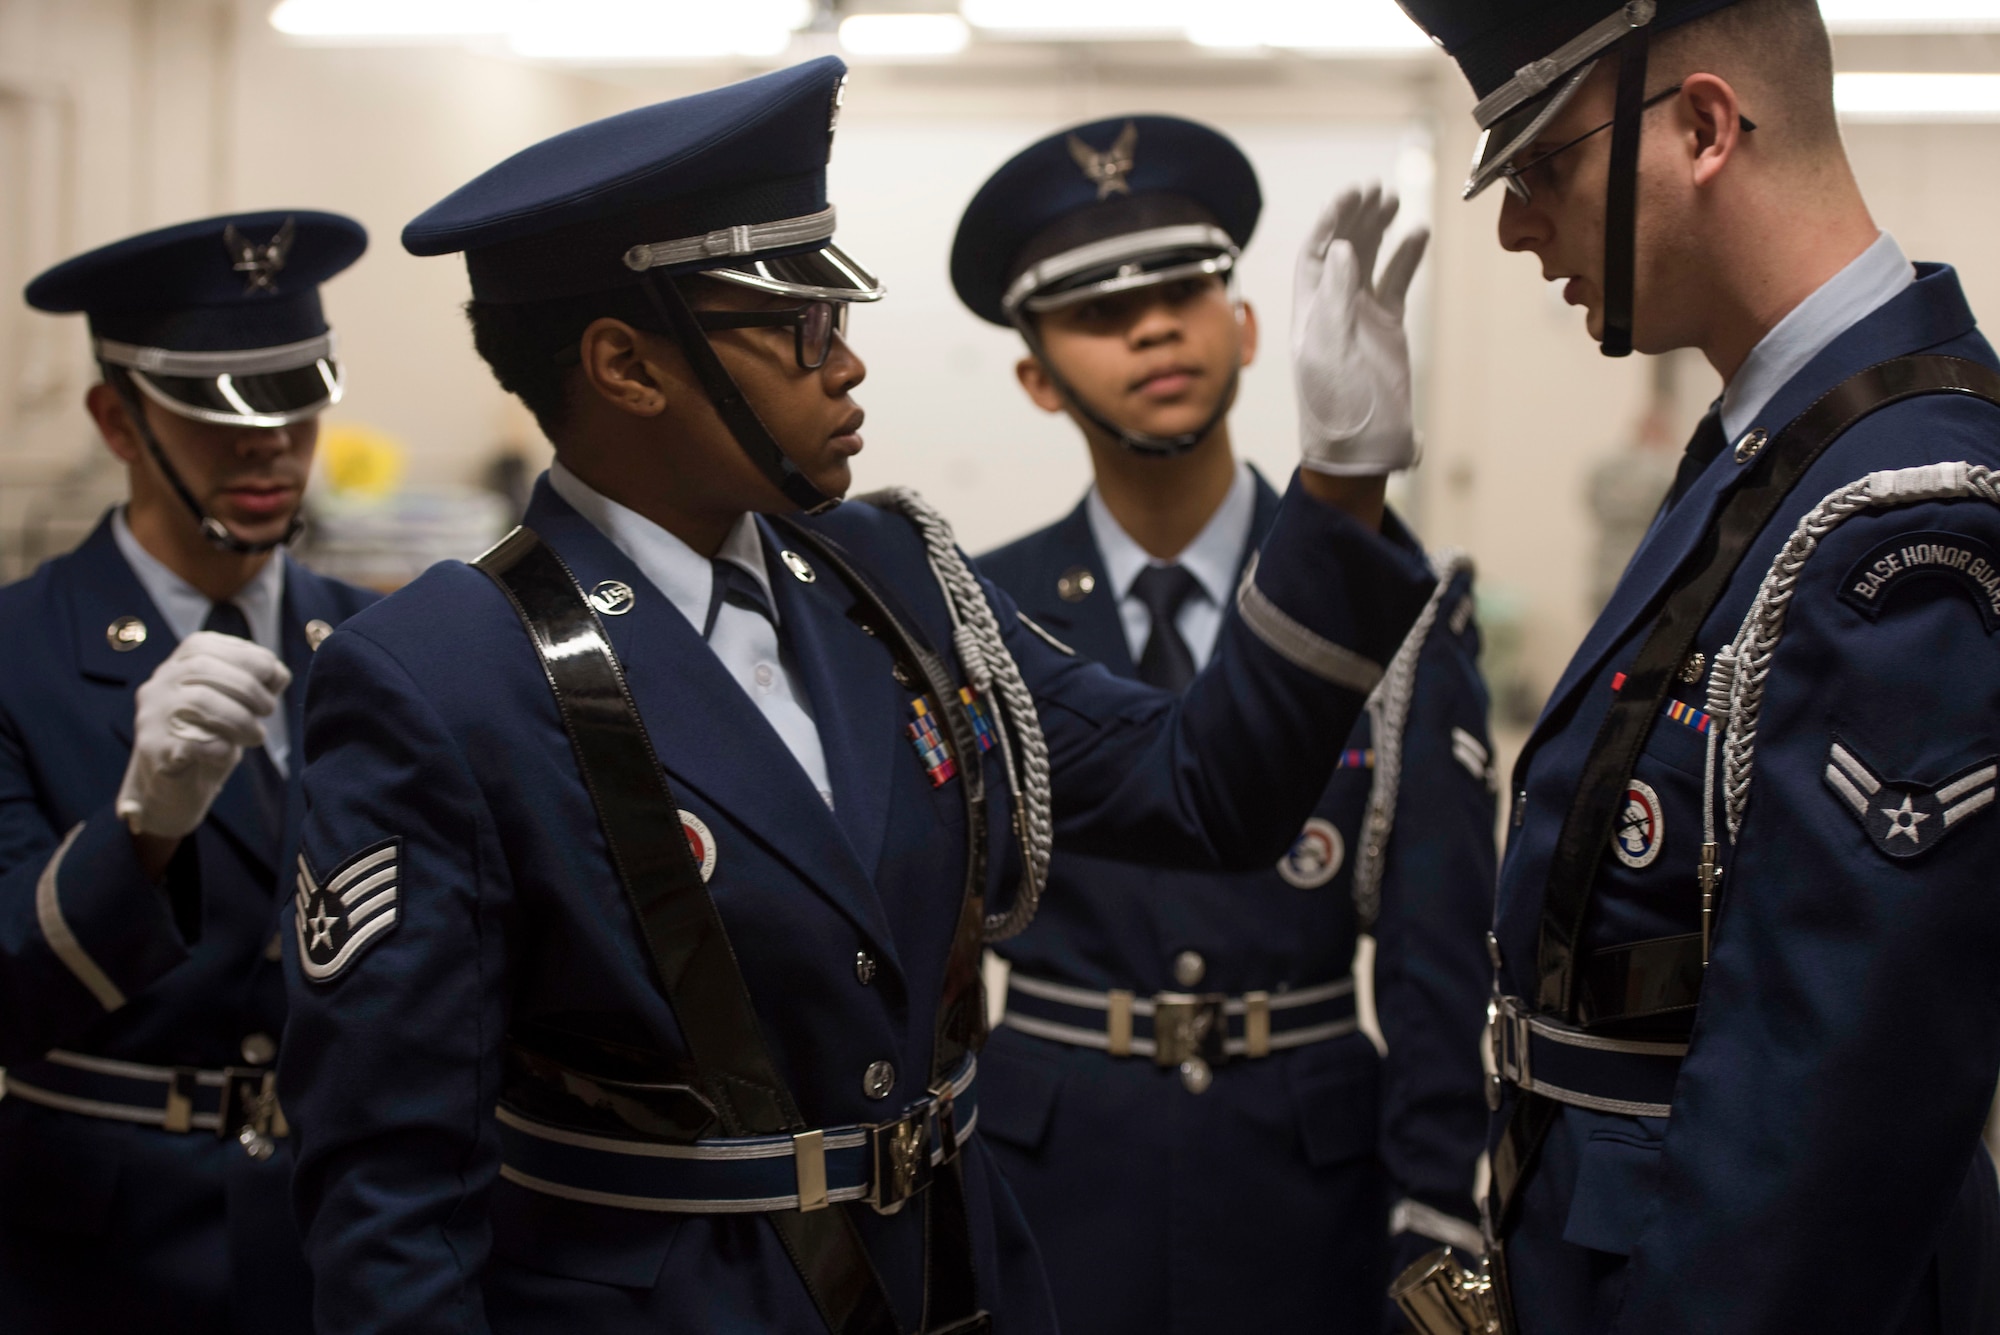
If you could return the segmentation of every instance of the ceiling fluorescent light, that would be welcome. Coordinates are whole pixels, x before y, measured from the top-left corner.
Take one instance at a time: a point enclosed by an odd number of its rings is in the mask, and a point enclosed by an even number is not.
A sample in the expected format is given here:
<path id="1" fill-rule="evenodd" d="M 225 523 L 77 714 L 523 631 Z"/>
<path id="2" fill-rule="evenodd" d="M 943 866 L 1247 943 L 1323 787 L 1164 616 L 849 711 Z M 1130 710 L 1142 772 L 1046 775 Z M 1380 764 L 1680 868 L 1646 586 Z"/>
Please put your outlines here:
<path id="1" fill-rule="evenodd" d="M 1342 52 L 1396 52 L 1428 49 L 1432 43 L 1399 7 L 1370 0 L 1210 0 L 1197 6 L 1187 25 L 1187 38 L 1197 45 L 1213 48 L 1273 47 Z"/>
<path id="2" fill-rule="evenodd" d="M 519 5 L 501 0 L 284 0 L 270 11 L 269 24 L 280 33 L 295 37 L 345 39 L 442 39 L 502 34 L 513 25 Z"/>
<path id="3" fill-rule="evenodd" d="M 2000 74 L 1856 72 L 1835 74 L 1835 105 L 1842 118 L 1856 122 L 2000 122 Z"/>
<path id="4" fill-rule="evenodd" d="M 731 0 L 723 6 L 695 0 L 569 0 L 562 4 L 537 4 L 509 30 L 509 45 L 516 54 L 532 58 L 604 64 L 713 59 L 733 56 L 766 57 L 781 54 L 789 45 L 793 30 L 811 18 L 809 0 Z"/>
<path id="5" fill-rule="evenodd" d="M 1017 36 L 1144 38 L 1182 38 L 1194 5 L 1188 0 L 962 0 L 961 12 L 966 21 L 980 28 Z"/>
<path id="6" fill-rule="evenodd" d="M 1916 33 L 1930 31 L 2000 31 L 2000 0 L 1820 0 L 1820 11 L 1830 30 L 1836 33 Z"/>
<path id="7" fill-rule="evenodd" d="M 844 49 L 856 55 L 887 57 L 912 57 L 950 55 L 963 50 L 969 42 L 969 25 L 959 15 L 946 13 L 885 13 L 881 14 L 855 14 L 843 20 L 838 29 L 839 42 Z"/>

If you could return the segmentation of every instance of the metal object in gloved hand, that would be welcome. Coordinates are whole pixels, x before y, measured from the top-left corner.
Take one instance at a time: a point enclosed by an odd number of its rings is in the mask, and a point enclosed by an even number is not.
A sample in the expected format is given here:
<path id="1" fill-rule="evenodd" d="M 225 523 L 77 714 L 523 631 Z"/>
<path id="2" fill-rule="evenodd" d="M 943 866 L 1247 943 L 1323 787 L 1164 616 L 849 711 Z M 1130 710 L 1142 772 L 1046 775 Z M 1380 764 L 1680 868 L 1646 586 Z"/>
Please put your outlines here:
<path id="1" fill-rule="evenodd" d="M 1478 1272 L 1463 1267 L 1451 1247 L 1440 1247 L 1409 1266 L 1390 1286 L 1389 1294 L 1419 1335 L 1501 1335 L 1508 1330 L 1491 1274 L 1484 1264 Z"/>
<path id="2" fill-rule="evenodd" d="M 247 747 L 265 743 L 263 720 L 274 712 L 292 674 L 275 655 L 246 639 L 211 631 L 198 631 L 184 640 L 136 692 L 133 751 L 114 808 L 135 832 L 181 839 L 198 827 Z"/>

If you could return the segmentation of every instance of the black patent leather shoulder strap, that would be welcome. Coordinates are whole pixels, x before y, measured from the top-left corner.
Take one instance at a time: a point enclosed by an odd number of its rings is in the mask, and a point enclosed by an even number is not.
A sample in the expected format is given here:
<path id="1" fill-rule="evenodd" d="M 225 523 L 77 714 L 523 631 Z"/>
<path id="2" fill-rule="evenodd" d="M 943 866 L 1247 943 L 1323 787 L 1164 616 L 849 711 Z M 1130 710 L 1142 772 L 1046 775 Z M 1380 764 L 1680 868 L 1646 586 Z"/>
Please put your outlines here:
<path id="1" fill-rule="evenodd" d="M 1933 355 L 1912 355 L 1873 365 L 1841 382 L 1787 425 L 1747 467 L 1750 471 L 1712 521 L 1666 599 L 1595 738 L 1556 845 L 1545 890 L 1537 959 L 1537 1010 L 1572 1017 L 1576 1000 L 1577 955 L 1592 888 L 1637 760 L 1679 670 L 1752 544 L 1802 477 L 1834 441 L 1868 415 L 1913 396 L 1963 394 L 2000 406 L 2000 373 L 1973 361 Z"/>
<path id="2" fill-rule="evenodd" d="M 678 807 L 604 629 L 567 566 L 531 529 L 520 527 L 474 563 L 503 590 L 527 630 L 550 684 L 619 878 L 647 949 L 657 984 L 676 1017 L 703 1088 L 732 1137 L 807 1130 L 770 1053 L 727 933 L 683 833 Z M 838 1335 L 894 1335 L 898 1328 L 879 1278 L 844 1208 L 810 1212 L 776 1211 L 770 1217 L 830 1331 Z"/>

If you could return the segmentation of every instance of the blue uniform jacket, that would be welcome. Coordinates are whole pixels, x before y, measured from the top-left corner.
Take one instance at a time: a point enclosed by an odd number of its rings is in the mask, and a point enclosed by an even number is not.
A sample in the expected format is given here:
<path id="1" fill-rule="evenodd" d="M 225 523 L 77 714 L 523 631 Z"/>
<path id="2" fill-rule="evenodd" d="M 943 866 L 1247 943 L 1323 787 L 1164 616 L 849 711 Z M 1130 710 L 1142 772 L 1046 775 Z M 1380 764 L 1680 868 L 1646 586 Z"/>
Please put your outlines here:
<path id="1" fill-rule="evenodd" d="M 1452 579 L 1421 653 L 1375 933 L 1376 999 L 1389 1057 L 1386 1062 L 1361 1032 L 1222 1068 L 1204 1094 L 1187 1093 L 1175 1070 L 999 1028 L 987 1048 L 981 1125 L 1038 1235 L 1065 1328 L 1081 1331 L 1366 1330 L 1382 1322 L 1392 1252 L 1408 1261 L 1437 1244 L 1417 1229 L 1390 1243 L 1391 1202 L 1408 1199 L 1459 1219 L 1461 1235 L 1475 1231 L 1472 1186 L 1487 1116 L 1478 1046 L 1491 979 L 1482 937 L 1490 919 L 1495 866 L 1493 781 L 1469 570 Z M 1339 832 L 1339 860 L 1293 885 L 1273 867 L 1237 874 L 1161 868 L 1058 849 L 1036 924 L 998 949 L 1019 972 L 1097 990 L 1279 992 L 1348 976 L 1359 931 L 1353 881 L 1374 771 L 1372 724 L 1365 716 L 1346 739 L 1341 766 L 1312 813 Z M 1063 520 L 982 558 L 981 568 L 1035 620 L 1124 678 L 1137 674 L 1084 506 Z M 1260 476 L 1247 560 L 1274 522 L 1279 499 Z M 1176 981 L 1172 963 L 1190 949 L 1207 964 L 1196 988 Z M 1090 592 L 1073 602 L 1060 595 L 1059 580 L 1078 569 L 1095 577 Z M 1387 526 L 1415 555 L 1418 550 L 1394 519 Z"/>
<path id="2" fill-rule="evenodd" d="M 341 630 L 324 645 L 307 704 L 305 860 L 322 878 L 358 852 L 399 840 L 398 921 L 333 979 L 315 984 L 294 967 L 281 1089 L 301 1147 L 296 1187 L 323 1329 L 359 1331 L 813 1331 L 820 1322 L 775 1233 L 761 1216 L 648 1213 L 537 1194 L 502 1176 L 494 1108 L 509 1025 L 563 1019 L 621 1028 L 633 1045 L 675 1055 L 686 1047 L 658 991 L 537 657 L 507 599 L 479 570 L 445 563 Z M 935 789 L 906 733 L 913 693 L 894 683 L 888 650 L 845 617 L 855 595 L 829 570 L 806 584 L 772 561 L 778 619 L 824 743 L 836 806 L 831 812 L 761 714 L 682 615 L 543 481 L 526 518 L 586 588 L 613 578 L 637 591 L 630 611 L 602 619 L 677 799 L 706 826 L 716 855 L 710 883 L 776 1063 L 813 1126 L 880 1121 L 923 1095 L 966 852 L 956 782 Z M 1011 600 L 988 589 L 1048 732 L 1058 836 L 1105 851 L 1146 849 L 1180 862 L 1266 864 L 1288 843 L 1324 782 L 1363 698 L 1292 665 L 1231 616 L 1214 664 L 1181 704 L 1060 652 L 1018 620 Z M 1386 661 L 1429 589 L 1409 555 L 1302 496 L 1280 509 L 1258 586 L 1300 623 L 1374 661 Z M 1028 1231 L 975 1133 L 965 1166 L 980 1296 L 1006 1333 L 1052 1330 L 1045 1283 Z M 812 523 L 890 591 L 934 645 L 950 645 L 949 621 L 915 529 L 904 518 L 853 502 Z M 851 1210 L 905 1325 L 921 1311 L 921 1211 Z M 987 754 L 995 831 L 1008 829 L 996 753 Z M 893 1064 L 893 1089 L 870 1099 L 863 1074 L 878 1061 Z M 767 525 L 770 556 L 786 543 Z"/>
<path id="3" fill-rule="evenodd" d="M 1744 824 L 1733 846 L 1724 838 L 1721 913 L 1691 1042 L 1666 1120 L 1564 1110 L 1530 1178 L 1508 1256 L 1524 1330 L 1536 1332 L 2000 1331 L 2000 1195 L 1979 1135 L 2000 1068 L 2000 902 L 1992 892 L 2000 810 L 1977 808 L 1947 832 L 1934 816 L 1915 853 L 1881 837 L 1893 817 L 1857 810 L 1828 776 L 1836 742 L 1880 778 L 1931 789 L 2000 755 L 2000 628 L 1975 567 L 1907 582 L 1867 609 L 1844 597 L 1884 555 L 1918 543 L 1955 544 L 2000 565 L 2000 510 L 1981 500 L 1949 500 L 1860 513 L 1830 531 L 1803 569 L 1768 679 Z M 1649 535 L 1554 692 L 1517 769 L 1515 830 L 1503 864 L 1497 923 L 1505 992 L 1533 998 L 1535 943 L 1553 846 L 1620 672 L 1634 657 L 1670 579 L 1743 472 L 1725 449 Z M 1603 857 L 1582 947 L 1591 949 L 1698 930 L 1705 742 L 1697 719 L 1656 719 L 1634 777 L 1656 794 L 1657 827 L 1634 835 L 1625 859 Z M 1734 637 L 1778 550 L 1821 497 L 1872 472 L 1953 460 L 2000 466 L 2000 411 L 1965 397 L 1914 398 L 1865 418 L 1818 459 L 1752 547 L 1696 643 L 1711 656 Z M 1836 340 L 1775 396 L 1758 420 L 1772 434 L 1855 370 L 1921 350 L 1996 364 L 1949 267 L 1920 264 L 1916 284 Z M 1699 708 L 1705 687 L 1691 683 L 1671 698 Z"/>
<path id="4" fill-rule="evenodd" d="M 53 1047 L 156 1066 L 241 1066 L 246 1037 L 280 1035 L 286 1002 L 275 947 L 281 904 L 278 870 L 295 829 L 297 805 L 283 833 L 266 827 L 245 769 L 233 774 L 192 842 L 198 868 L 200 929 L 192 946 L 182 938 L 167 894 L 140 869 L 127 828 L 111 809 L 130 757 L 135 693 L 177 643 L 115 544 L 108 516 L 81 546 L 0 592 L 0 639 L 12 646 L 0 668 L 0 1062 L 19 1069 Z M 27 1330 L 305 1330 L 307 1280 L 285 1206 L 290 1154 L 283 1148 L 264 1164 L 207 1130 L 183 1134 L 51 1109 L 11 1097 L 0 1102 L 0 1313 Z M 339 622 L 375 596 L 288 564 L 283 615 L 286 660 L 296 679 L 285 698 L 294 737 L 302 735 L 307 621 Z M 147 627 L 144 641 L 120 652 L 106 632 L 116 619 L 135 616 Z M 70 839 L 53 879 L 45 873 L 63 839 Z"/>

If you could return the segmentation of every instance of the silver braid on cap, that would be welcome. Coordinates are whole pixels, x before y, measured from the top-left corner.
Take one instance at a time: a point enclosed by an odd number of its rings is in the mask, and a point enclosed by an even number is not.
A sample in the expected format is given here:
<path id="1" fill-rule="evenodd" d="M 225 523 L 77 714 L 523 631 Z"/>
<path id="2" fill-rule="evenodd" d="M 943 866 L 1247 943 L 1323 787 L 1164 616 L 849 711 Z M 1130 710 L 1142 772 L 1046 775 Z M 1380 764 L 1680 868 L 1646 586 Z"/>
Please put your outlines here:
<path id="1" fill-rule="evenodd" d="M 965 674 L 994 711 L 994 731 L 1010 787 L 1013 827 L 1024 870 L 1012 901 L 1004 913 L 985 915 L 984 932 L 987 942 L 1003 941 L 1023 931 L 1034 918 L 1046 880 L 1053 837 L 1047 745 L 1032 697 L 1002 637 L 999 623 L 980 583 L 957 546 L 949 522 L 912 489 L 894 486 L 856 499 L 907 516 L 919 531 L 953 626 L 953 645 Z"/>

